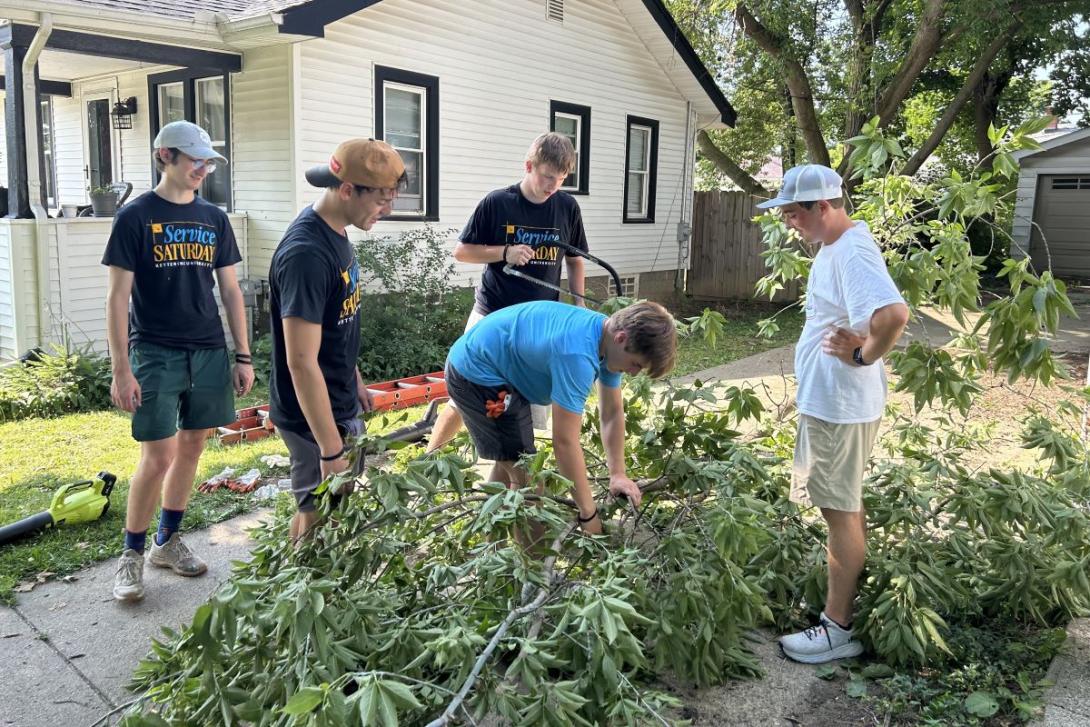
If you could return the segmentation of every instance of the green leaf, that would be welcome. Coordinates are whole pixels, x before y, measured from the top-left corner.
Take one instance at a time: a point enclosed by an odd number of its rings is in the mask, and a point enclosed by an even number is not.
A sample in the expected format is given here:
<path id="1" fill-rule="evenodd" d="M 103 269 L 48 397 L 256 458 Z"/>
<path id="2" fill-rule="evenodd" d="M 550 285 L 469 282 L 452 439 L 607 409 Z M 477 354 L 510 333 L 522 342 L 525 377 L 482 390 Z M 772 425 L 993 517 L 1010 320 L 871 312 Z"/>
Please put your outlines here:
<path id="1" fill-rule="evenodd" d="M 323 701 L 324 693 L 322 689 L 315 687 L 306 687 L 301 690 L 292 696 L 282 710 L 286 714 L 294 716 L 305 714 L 311 711 Z"/>
<path id="2" fill-rule="evenodd" d="M 834 664 L 822 664 L 816 669 L 814 673 L 817 678 L 828 681 L 834 679 L 839 671 L 839 667 Z"/>
<path id="3" fill-rule="evenodd" d="M 976 716 L 985 718 L 993 716 L 999 709 L 999 704 L 995 697 L 989 692 L 981 691 L 976 691 L 969 695 L 964 701 L 964 707 L 967 712 Z"/>
<path id="4" fill-rule="evenodd" d="M 862 676 L 867 679 L 882 679 L 891 677 L 896 673 L 889 665 L 882 663 L 867 664 L 862 670 Z"/>
<path id="5" fill-rule="evenodd" d="M 865 680 L 858 678 L 853 678 L 846 684 L 846 691 L 847 695 L 853 698 L 860 698 L 866 696 L 867 692 L 867 686 Z"/>

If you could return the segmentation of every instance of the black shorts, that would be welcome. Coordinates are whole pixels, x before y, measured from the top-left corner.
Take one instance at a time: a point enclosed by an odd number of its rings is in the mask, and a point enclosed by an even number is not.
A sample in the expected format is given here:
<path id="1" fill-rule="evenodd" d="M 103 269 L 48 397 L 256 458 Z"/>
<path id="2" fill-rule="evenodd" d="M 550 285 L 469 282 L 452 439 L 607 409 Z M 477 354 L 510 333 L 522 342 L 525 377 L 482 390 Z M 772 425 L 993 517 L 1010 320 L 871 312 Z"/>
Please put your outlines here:
<path id="1" fill-rule="evenodd" d="M 448 395 L 455 402 L 480 456 L 485 459 L 510 462 L 518 460 L 521 455 L 536 453 L 530 402 L 510 386 L 492 387 L 477 384 L 465 378 L 448 362 L 444 371 Z M 506 400 L 506 407 L 501 414 L 495 403 Z M 488 412 L 491 407 L 493 416 Z"/>

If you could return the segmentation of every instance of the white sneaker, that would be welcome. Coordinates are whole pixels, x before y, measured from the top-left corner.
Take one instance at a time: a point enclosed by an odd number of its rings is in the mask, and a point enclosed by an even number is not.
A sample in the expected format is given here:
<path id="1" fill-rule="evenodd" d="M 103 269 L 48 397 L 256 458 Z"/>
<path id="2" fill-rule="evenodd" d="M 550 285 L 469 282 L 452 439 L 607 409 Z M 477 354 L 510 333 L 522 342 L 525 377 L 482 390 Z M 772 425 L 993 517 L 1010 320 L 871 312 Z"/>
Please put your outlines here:
<path id="1" fill-rule="evenodd" d="M 845 630 L 830 619 L 822 612 L 819 618 L 819 624 L 801 632 L 785 636 L 780 639 L 780 646 L 785 655 L 795 661 L 810 664 L 819 664 L 838 659 L 859 656 L 863 651 L 863 643 L 853 638 L 854 630 Z"/>
<path id="2" fill-rule="evenodd" d="M 169 568 L 179 575 L 190 577 L 201 575 L 207 571 L 207 564 L 200 558 L 194 554 L 182 540 L 178 532 L 173 532 L 167 542 L 161 546 L 157 544 L 152 535 L 152 545 L 148 557 L 150 563 L 158 567 Z"/>
<path id="3" fill-rule="evenodd" d="M 131 602 L 140 600 L 144 597 L 143 570 L 145 560 L 144 555 L 132 549 L 125 549 L 119 560 L 113 590 L 113 594 L 116 600 Z"/>

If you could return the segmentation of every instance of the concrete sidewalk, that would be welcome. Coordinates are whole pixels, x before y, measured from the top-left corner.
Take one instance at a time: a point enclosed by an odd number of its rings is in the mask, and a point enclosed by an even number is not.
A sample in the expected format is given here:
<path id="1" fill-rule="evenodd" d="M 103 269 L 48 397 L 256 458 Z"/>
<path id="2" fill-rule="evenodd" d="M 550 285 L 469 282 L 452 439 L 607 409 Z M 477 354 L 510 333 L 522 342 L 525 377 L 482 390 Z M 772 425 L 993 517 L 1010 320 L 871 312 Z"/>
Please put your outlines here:
<path id="1" fill-rule="evenodd" d="M 230 574 L 232 560 L 247 559 L 252 542 L 245 532 L 270 511 L 262 509 L 187 535 L 185 540 L 210 564 L 208 574 L 191 580 L 151 566 L 145 569 L 146 597 L 140 604 L 122 604 L 111 597 L 116 558 L 79 571 L 72 582 L 53 581 L 18 596 L 15 608 L 0 608 L 0 726 L 22 727 L 88 725 L 133 698 L 125 687 L 138 663 L 147 655 L 153 638 L 160 636 L 162 625 L 177 629 L 188 623 L 195 610 Z"/>

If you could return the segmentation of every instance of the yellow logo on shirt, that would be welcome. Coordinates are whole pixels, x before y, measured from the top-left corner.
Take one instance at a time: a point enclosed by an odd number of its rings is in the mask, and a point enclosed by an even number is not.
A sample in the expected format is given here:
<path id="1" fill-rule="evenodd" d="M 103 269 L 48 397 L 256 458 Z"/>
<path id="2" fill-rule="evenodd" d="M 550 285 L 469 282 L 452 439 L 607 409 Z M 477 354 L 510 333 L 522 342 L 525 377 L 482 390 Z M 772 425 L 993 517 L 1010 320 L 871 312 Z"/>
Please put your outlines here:
<path id="1" fill-rule="evenodd" d="M 510 224 L 506 226 L 506 233 L 509 234 L 513 234 L 515 231 L 515 226 Z"/>
<path id="2" fill-rule="evenodd" d="M 153 223 L 151 227 L 152 228 L 152 232 L 158 234 L 162 233 L 163 229 L 162 224 L 157 223 Z"/>

